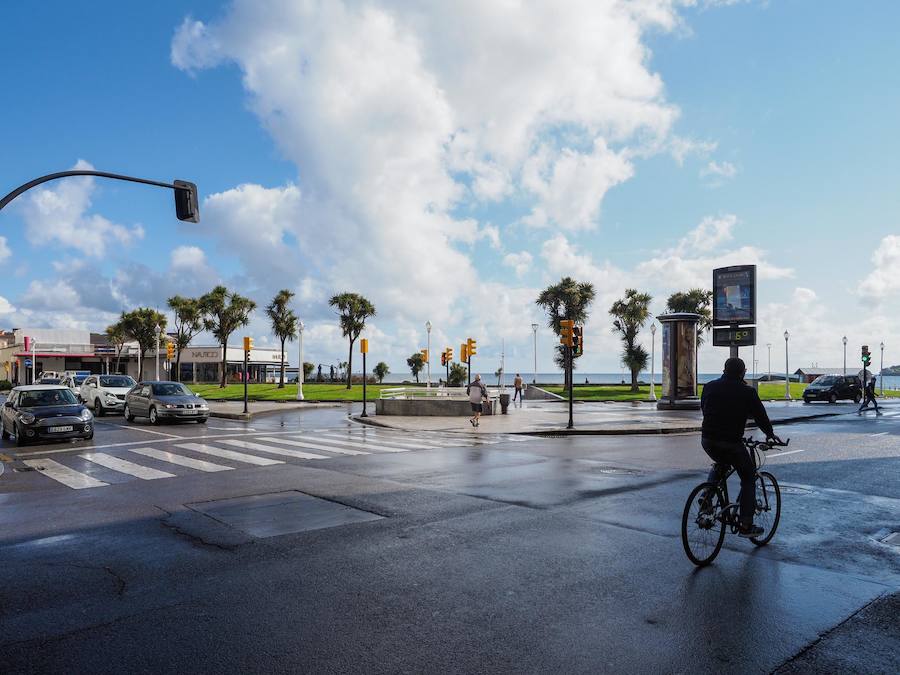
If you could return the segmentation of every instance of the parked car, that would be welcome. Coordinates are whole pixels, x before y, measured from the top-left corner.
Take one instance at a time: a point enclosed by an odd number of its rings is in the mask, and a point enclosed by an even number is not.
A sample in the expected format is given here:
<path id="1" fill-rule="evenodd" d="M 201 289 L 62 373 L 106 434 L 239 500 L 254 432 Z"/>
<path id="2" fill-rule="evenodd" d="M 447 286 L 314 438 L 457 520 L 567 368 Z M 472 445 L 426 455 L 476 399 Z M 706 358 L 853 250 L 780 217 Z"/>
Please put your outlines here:
<path id="1" fill-rule="evenodd" d="M 50 385 L 61 384 L 61 378 L 57 377 L 51 377 L 46 375 L 39 378 L 37 384 Z"/>
<path id="2" fill-rule="evenodd" d="M 70 389 L 62 385 L 37 385 L 14 386 L 0 411 L 0 437 L 7 441 L 11 435 L 15 435 L 17 445 L 21 446 L 33 441 L 77 438 L 92 439 L 94 434 L 93 415 L 84 405 L 78 402 Z"/>
<path id="3" fill-rule="evenodd" d="M 92 409 L 95 415 L 99 417 L 104 415 L 108 412 L 124 412 L 126 396 L 135 385 L 134 379 L 126 375 L 89 375 L 83 382 L 80 389 L 81 400 Z"/>
<path id="4" fill-rule="evenodd" d="M 833 404 L 840 400 L 852 400 L 857 403 L 861 400 L 863 390 L 860 378 L 855 375 L 834 375 L 821 375 L 807 387 L 803 394 L 803 399 L 806 404 L 815 401 L 826 401 Z"/>
<path id="5" fill-rule="evenodd" d="M 59 383 L 72 390 L 78 400 L 82 401 L 80 389 L 84 381 L 88 376 L 88 374 L 65 374 Z"/>
<path id="6" fill-rule="evenodd" d="M 138 382 L 126 396 L 124 413 L 126 420 L 133 421 L 135 417 L 147 417 L 153 425 L 165 420 L 194 420 L 201 424 L 207 422 L 209 415 L 209 407 L 207 401 L 191 392 L 184 384 L 169 381 Z"/>

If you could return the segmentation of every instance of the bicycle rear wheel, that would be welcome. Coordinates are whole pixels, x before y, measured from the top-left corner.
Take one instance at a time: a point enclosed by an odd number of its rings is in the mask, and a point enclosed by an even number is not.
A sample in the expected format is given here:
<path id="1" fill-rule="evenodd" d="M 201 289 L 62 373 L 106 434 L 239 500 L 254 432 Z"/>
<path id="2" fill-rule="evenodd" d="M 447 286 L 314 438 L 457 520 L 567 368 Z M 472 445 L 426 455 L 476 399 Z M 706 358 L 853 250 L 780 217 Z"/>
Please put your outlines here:
<path id="1" fill-rule="evenodd" d="M 692 491 L 684 507 L 681 531 L 684 550 L 691 562 L 699 567 L 710 564 L 718 554 L 723 544 L 725 533 L 725 524 L 723 518 L 723 497 L 716 483 L 708 482 L 699 485 Z M 709 503 L 705 509 L 701 503 L 701 498 L 707 494 Z"/>
<path id="2" fill-rule="evenodd" d="M 763 528 L 764 532 L 762 536 L 749 540 L 757 546 L 764 546 L 772 539 L 780 522 L 781 500 L 780 489 L 774 476 L 768 472 L 759 472 L 756 482 L 756 503 L 754 519 L 755 523 Z"/>

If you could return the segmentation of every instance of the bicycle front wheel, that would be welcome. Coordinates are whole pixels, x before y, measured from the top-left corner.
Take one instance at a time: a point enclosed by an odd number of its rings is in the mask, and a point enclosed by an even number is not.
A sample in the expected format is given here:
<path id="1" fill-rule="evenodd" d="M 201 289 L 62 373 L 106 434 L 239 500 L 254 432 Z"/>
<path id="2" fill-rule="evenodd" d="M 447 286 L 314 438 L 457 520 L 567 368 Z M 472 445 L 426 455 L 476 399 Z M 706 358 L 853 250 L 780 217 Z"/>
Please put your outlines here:
<path id="1" fill-rule="evenodd" d="M 757 546 L 765 546 L 773 537 L 780 522 L 781 500 L 780 489 L 775 476 L 768 472 L 760 472 L 757 477 L 756 484 L 756 490 L 755 523 L 763 528 L 764 532 L 760 537 L 752 538 L 749 540 Z"/>
<path id="2" fill-rule="evenodd" d="M 723 502 L 721 494 L 716 483 L 708 482 L 699 485 L 692 491 L 684 507 L 681 531 L 684 550 L 693 564 L 703 566 L 710 564 L 718 554 L 723 544 L 725 533 L 725 525 L 723 517 Z"/>

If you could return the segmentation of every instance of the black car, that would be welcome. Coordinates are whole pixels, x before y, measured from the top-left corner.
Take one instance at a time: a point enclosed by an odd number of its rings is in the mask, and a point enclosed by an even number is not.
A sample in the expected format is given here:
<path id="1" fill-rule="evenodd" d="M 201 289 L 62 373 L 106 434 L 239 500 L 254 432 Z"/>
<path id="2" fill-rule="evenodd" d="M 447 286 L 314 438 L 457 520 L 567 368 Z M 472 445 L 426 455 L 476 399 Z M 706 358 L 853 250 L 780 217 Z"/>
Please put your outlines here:
<path id="1" fill-rule="evenodd" d="M 860 378 L 855 375 L 822 375 L 812 382 L 804 391 L 803 396 L 805 404 L 814 401 L 826 401 L 830 403 L 835 403 L 839 400 L 852 400 L 857 403 L 861 400 L 863 391 Z"/>
<path id="2" fill-rule="evenodd" d="M 124 412 L 126 420 L 130 422 L 136 417 L 147 417 L 153 425 L 165 420 L 190 420 L 205 424 L 209 416 L 209 407 L 206 401 L 192 392 L 181 383 L 169 381 L 157 381 L 155 382 L 139 382 L 126 394 Z"/>
<path id="3" fill-rule="evenodd" d="M 94 434 L 93 415 L 85 406 L 78 401 L 72 391 L 65 385 L 38 385 L 17 386 L 12 389 L 0 412 L 0 436 L 5 441 L 15 434 L 17 446 L 36 441 L 79 438 L 84 439 L 92 439 Z"/>

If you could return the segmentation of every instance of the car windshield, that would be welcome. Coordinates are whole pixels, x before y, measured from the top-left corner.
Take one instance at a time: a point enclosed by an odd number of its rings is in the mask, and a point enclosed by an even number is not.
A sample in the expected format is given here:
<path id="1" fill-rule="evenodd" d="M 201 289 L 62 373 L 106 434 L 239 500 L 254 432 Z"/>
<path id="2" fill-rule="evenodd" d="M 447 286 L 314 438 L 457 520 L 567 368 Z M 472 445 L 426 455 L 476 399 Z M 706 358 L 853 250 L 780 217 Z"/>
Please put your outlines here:
<path id="1" fill-rule="evenodd" d="M 835 376 L 821 376 L 812 383 L 818 386 L 832 386 L 838 383 L 838 378 Z"/>
<path id="2" fill-rule="evenodd" d="M 19 402 L 20 407 L 37 407 L 67 405 L 71 405 L 78 404 L 71 390 L 67 388 L 65 389 L 55 389 L 23 391 Z"/>
<path id="3" fill-rule="evenodd" d="M 134 386 L 135 382 L 130 376 L 102 376 L 99 378 L 101 387 L 120 388 L 129 388 Z"/>
<path id="4" fill-rule="evenodd" d="M 77 385 L 81 385 L 87 377 L 88 376 L 75 376 L 74 379 L 74 384 Z"/>
<path id="5" fill-rule="evenodd" d="M 62 381 L 58 378 L 41 378 L 39 383 L 42 384 L 58 384 Z"/>
<path id="6" fill-rule="evenodd" d="M 153 394 L 159 396 L 172 396 L 193 395 L 183 384 L 177 383 L 160 383 L 158 384 L 152 384 L 152 390 Z"/>

